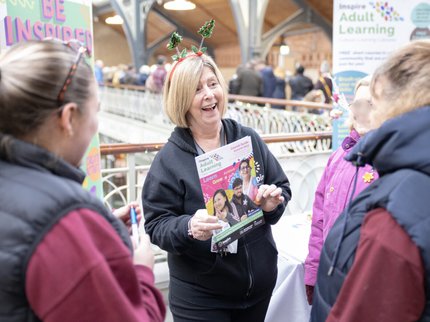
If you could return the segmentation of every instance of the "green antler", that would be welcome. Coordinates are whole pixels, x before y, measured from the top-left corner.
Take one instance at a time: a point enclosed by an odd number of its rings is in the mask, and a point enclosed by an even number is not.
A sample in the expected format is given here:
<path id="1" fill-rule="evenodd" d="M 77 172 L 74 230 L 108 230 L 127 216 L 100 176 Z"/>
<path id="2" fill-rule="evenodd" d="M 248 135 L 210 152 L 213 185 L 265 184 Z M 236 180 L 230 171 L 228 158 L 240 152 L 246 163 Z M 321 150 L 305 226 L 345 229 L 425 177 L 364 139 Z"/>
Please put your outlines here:
<path id="1" fill-rule="evenodd" d="M 212 19 L 209 21 L 205 22 L 205 23 L 198 31 L 198 35 L 199 33 L 202 37 L 202 39 L 200 45 L 198 49 L 197 48 L 193 46 L 192 49 L 194 53 L 200 52 L 204 53 L 207 49 L 206 47 L 202 47 L 205 38 L 210 38 L 212 34 L 213 30 L 215 26 L 215 21 L 216 20 Z"/>
<path id="2" fill-rule="evenodd" d="M 199 48 L 198 48 L 193 45 L 191 47 L 192 51 L 199 56 L 206 52 L 207 48 L 202 46 L 205 38 L 209 38 L 212 36 L 213 30 L 215 26 L 215 20 L 211 19 L 210 21 L 205 22 L 205 24 L 198 30 L 198 34 L 202 35 L 202 39 Z M 176 32 L 173 32 L 171 35 L 170 40 L 167 46 L 167 49 L 172 50 L 176 49 L 177 54 L 173 55 L 172 58 L 175 61 L 181 60 L 186 57 L 187 53 L 187 49 L 183 49 L 181 52 L 178 47 L 182 40 L 184 38 Z"/>
<path id="3" fill-rule="evenodd" d="M 177 53 L 177 55 L 173 55 L 172 58 L 175 61 L 179 59 L 180 57 L 184 57 L 186 54 L 186 49 L 182 50 L 182 52 L 179 51 L 178 46 L 181 42 L 183 38 L 177 32 L 173 32 L 170 38 L 170 40 L 168 44 L 167 45 L 167 49 L 171 50 L 176 49 Z M 185 50 L 185 54 L 184 52 Z"/>
<path id="4" fill-rule="evenodd" d="M 212 20 L 205 22 L 205 24 L 198 30 L 198 34 L 199 34 L 204 38 L 210 38 L 212 34 L 213 30 L 215 26 L 215 21 L 213 18 Z"/>

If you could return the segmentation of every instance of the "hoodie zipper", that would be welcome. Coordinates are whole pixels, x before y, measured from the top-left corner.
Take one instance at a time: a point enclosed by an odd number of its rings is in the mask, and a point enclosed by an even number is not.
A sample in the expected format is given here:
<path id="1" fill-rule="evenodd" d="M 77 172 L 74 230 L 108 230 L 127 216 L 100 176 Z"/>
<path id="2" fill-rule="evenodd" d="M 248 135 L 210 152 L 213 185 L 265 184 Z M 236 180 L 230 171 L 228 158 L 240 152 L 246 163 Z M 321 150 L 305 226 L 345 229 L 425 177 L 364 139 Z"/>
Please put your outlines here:
<path id="1" fill-rule="evenodd" d="M 250 297 L 249 296 L 252 290 L 253 286 L 252 268 L 251 266 L 249 254 L 248 249 L 246 243 L 244 245 L 246 258 L 247 262 L 248 270 L 249 284 L 248 289 L 246 295 L 246 297 Z"/>

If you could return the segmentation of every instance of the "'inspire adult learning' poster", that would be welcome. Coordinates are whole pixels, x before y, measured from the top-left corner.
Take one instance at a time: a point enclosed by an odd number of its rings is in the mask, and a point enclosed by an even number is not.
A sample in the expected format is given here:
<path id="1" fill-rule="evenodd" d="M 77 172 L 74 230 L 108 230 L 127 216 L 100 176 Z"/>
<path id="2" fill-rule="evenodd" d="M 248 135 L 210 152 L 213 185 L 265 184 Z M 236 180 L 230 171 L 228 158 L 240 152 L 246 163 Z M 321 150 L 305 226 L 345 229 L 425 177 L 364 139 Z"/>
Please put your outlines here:
<path id="1" fill-rule="evenodd" d="M 430 38 L 430 4 L 428 0 L 401 0 L 379 1 L 357 0 L 334 0 L 333 7 L 333 73 L 340 92 L 344 94 L 350 103 L 353 99 L 355 83 L 363 77 L 373 72 L 387 57 L 392 52 L 404 44 L 415 39 Z M 344 137 L 349 133 L 349 129 L 344 125 L 347 116 L 345 112 L 342 118 L 334 121 L 333 128 L 333 149 L 337 148 L 341 143 Z"/>

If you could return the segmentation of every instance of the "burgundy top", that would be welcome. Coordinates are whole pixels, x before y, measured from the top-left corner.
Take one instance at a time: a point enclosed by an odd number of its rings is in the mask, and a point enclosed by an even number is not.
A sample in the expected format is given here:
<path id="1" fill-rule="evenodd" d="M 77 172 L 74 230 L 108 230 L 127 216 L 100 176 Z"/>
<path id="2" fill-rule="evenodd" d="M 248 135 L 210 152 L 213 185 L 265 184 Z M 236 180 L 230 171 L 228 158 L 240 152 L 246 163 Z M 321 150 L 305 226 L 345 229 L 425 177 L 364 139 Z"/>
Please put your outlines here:
<path id="1" fill-rule="evenodd" d="M 396 322 L 417 321 L 423 312 L 426 299 L 425 295 L 424 266 L 418 249 L 409 236 L 385 209 L 380 208 L 372 211 L 367 214 L 362 225 L 359 243 L 353 265 L 346 278 L 335 303 L 326 322 L 340 321 L 357 322 L 365 321 L 370 322 L 381 322 L 385 321 Z"/>
<path id="2" fill-rule="evenodd" d="M 53 321 L 71 322 L 80 321 L 153 321 L 160 322 L 164 321 L 166 307 L 161 294 L 154 286 L 154 276 L 150 268 L 140 265 L 134 265 L 130 252 L 108 221 L 101 216 L 88 209 L 78 209 L 70 213 L 61 219 L 44 238 L 38 246 L 30 260 L 26 276 L 26 292 L 31 307 L 39 318 L 46 322 Z"/>

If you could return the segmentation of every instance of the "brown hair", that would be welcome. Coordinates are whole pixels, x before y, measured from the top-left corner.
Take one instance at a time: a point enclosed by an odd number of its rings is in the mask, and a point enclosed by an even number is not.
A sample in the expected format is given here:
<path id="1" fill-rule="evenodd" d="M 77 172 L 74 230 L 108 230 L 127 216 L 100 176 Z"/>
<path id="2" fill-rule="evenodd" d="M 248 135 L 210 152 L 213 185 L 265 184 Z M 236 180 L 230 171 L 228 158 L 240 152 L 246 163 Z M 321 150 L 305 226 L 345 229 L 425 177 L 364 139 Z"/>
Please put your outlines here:
<path id="1" fill-rule="evenodd" d="M 211 57 L 204 54 L 200 56 L 191 54 L 182 61 L 177 62 L 170 71 L 166 78 L 166 83 L 164 87 L 163 100 L 164 109 L 166 114 L 173 123 L 179 127 L 188 128 L 189 126 L 186 116 L 192 104 L 200 79 L 204 67 L 210 68 L 214 73 L 223 90 L 224 102 L 219 102 L 221 114 L 224 115 L 226 111 L 228 95 L 226 83 L 220 71 Z"/>
<path id="2" fill-rule="evenodd" d="M 17 44 L 5 52 L 0 58 L 0 132 L 17 137 L 22 137 L 38 129 L 52 112 L 60 107 L 57 102 L 58 95 L 77 56 L 77 52 L 59 41 L 53 40 L 45 40 L 43 41 L 30 41 Z M 90 97 L 90 84 L 93 79 L 91 67 L 82 59 L 65 93 L 63 104 L 74 102 L 81 108 L 86 100 Z"/>
<path id="3" fill-rule="evenodd" d="M 430 92 L 429 88 L 430 76 L 430 40 L 417 40 L 411 42 L 394 52 L 375 72 L 371 84 L 371 93 L 373 97 L 385 103 L 380 106 L 376 106 L 375 111 L 371 114 L 376 125 L 382 124 L 386 120 L 396 116 L 426 105 L 430 104 Z M 378 93 L 375 90 L 375 84 L 379 84 Z"/>

